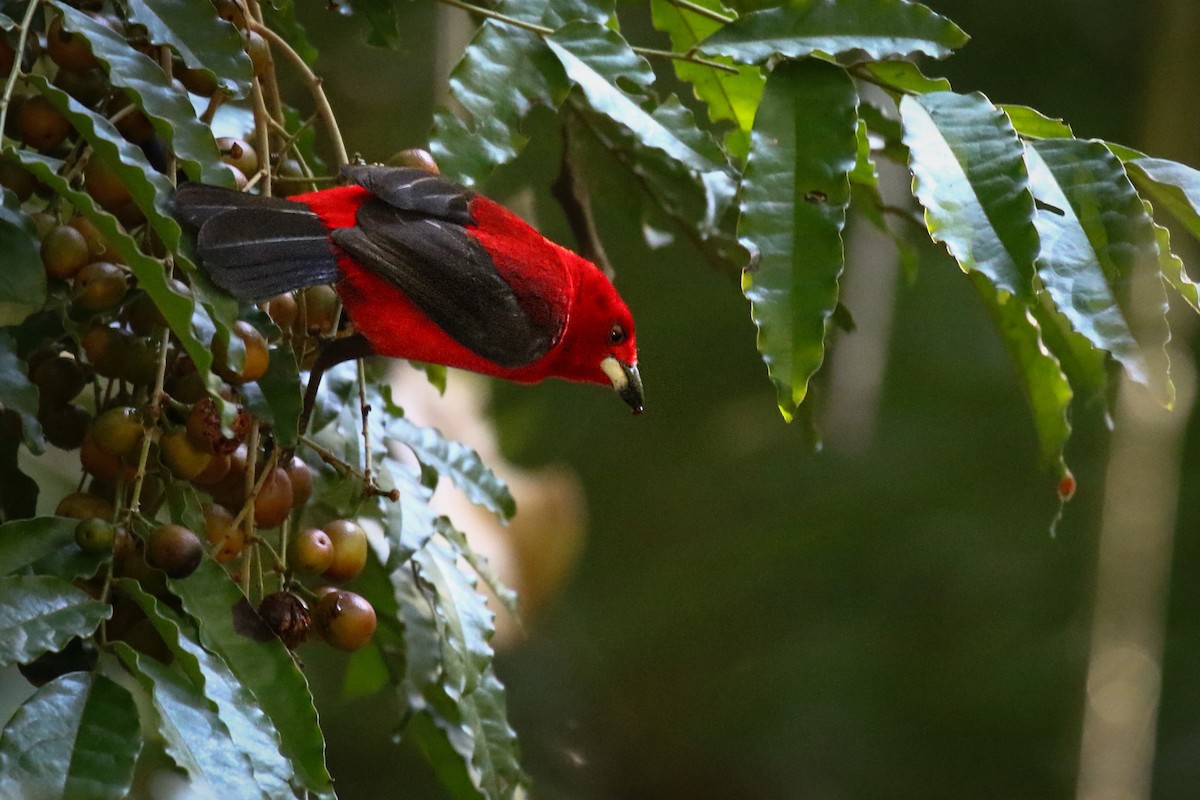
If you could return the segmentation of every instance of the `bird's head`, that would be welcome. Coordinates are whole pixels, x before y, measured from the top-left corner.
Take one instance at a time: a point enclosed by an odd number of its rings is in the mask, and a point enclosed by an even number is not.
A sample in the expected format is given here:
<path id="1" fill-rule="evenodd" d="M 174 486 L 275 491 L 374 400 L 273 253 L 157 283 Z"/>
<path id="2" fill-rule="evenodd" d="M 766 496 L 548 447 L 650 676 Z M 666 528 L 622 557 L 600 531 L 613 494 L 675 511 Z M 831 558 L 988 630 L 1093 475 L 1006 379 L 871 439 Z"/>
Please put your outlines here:
<path id="1" fill-rule="evenodd" d="M 631 313 L 611 282 L 601 271 L 589 262 L 579 259 L 586 267 L 576 271 L 575 295 L 562 343 L 560 368 L 564 377 L 601 384 L 611 384 L 621 399 L 637 414 L 642 413 L 644 400 L 642 384 L 637 364 L 636 333 Z"/>

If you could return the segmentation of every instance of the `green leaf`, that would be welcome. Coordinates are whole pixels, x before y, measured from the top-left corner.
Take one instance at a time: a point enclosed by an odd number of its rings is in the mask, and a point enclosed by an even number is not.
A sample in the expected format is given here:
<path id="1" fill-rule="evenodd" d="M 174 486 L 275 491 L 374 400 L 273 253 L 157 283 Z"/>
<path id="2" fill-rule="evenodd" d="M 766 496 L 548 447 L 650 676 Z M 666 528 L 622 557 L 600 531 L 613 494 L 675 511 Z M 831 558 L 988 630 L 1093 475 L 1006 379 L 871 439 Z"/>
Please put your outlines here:
<path id="1" fill-rule="evenodd" d="M 409 448 L 423 465 L 435 469 L 439 474 L 448 476 L 470 501 L 483 506 L 503 520 L 509 520 L 516 511 L 516 504 L 508 488 L 482 460 L 477 452 L 463 444 L 446 438 L 435 428 L 421 428 L 402 416 L 388 421 L 387 435 Z"/>
<path id="2" fill-rule="evenodd" d="M 41 517 L 7 522 L 0 526 L 0 576 L 7 576 L 26 569 L 45 557 L 66 547 L 78 549 L 74 542 L 74 532 L 80 520 L 57 517 Z"/>
<path id="3" fill-rule="evenodd" d="M 22 211 L 19 199 L 5 187 L 0 192 L 0 253 L 4 253 L 4 269 L 0 271 L 0 327 L 18 325 L 45 303 L 47 290 L 46 272 L 40 257 L 38 240 L 33 224 Z"/>
<path id="4" fill-rule="evenodd" d="M 1167 227 L 1156 224 L 1154 226 L 1159 255 L 1159 264 L 1164 277 L 1194 311 L 1200 312 L 1200 287 L 1190 279 L 1182 261 L 1172 250 L 1170 232 Z M 1153 208 L 1148 201 L 1143 201 L 1147 214 L 1153 217 Z"/>
<path id="5" fill-rule="evenodd" d="M 943 77 L 930 78 L 925 75 L 916 64 L 909 61 L 892 61 L 871 61 L 856 66 L 856 74 L 865 73 L 869 81 L 899 94 L 924 94 L 941 91 L 951 91 L 952 87 L 949 81 Z"/>
<path id="6" fill-rule="evenodd" d="M 738 159 L 744 161 L 749 151 L 751 129 L 755 113 L 762 95 L 765 79 L 761 69 L 752 65 L 736 65 L 736 74 L 677 59 L 673 64 L 678 78 L 692 85 L 695 97 L 705 103 L 712 122 L 732 122 L 733 127 L 724 138 L 726 149 Z M 675 52 L 689 52 L 703 39 L 721 27 L 721 23 L 667 0 L 652 0 L 651 7 L 655 27 L 667 33 Z M 700 0 L 697 5 L 719 13 L 731 14 L 719 0 Z M 722 57 L 717 60 L 733 66 L 733 59 Z"/>
<path id="7" fill-rule="evenodd" d="M 294 0 L 272 0 L 261 5 L 265 23 L 272 29 L 279 33 L 300 56 L 305 63 L 311 67 L 317 60 L 318 52 L 309 40 L 306 31 L 296 17 Z"/>
<path id="8" fill-rule="evenodd" d="M 721 224 L 736 191 L 723 155 L 696 123 L 689 110 L 670 100 L 650 113 L 613 81 L 618 77 L 607 72 L 613 64 L 626 60 L 619 54 L 630 50 L 628 44 L 601 27 L 579 22 L 545 40 L 566 71 L 568 78 L 578 87 L 583 99 L 571 98 L 576 118 L 642 182 L 660 208 L 683 226 L 699 243 L 722 236 Z M 614 51 L 609 58 L 599 56 L 608 49 Z"/>
<path id="9" fill-rule="evenodd" d="M 37 416 L 39 401 L 39 391 L 26 375 L 27 365 L 16 356 L 16 344 L 10 332 L 6 330 L 0 330 L 0 407 L 14 412 L 20 416 L 23 442 L 32 453 L 40 455 L 45 449 L 45 441 L 43 431 Z"/>
<path id="10" fill-rule="evenodd" d="M 1030 107 L 1018 105 L 1003 104 L 998 107 L 1007 115 L 1018 135 L 1031 139 L 1074 138 L 1074 134 L 1068 124 L 1060 119 L 1048 117 Z"/>
<path id="11" fill-rule="evenodd" d="M 140 288 L 149 294 L 201 374 L 207 374 L 213 360 L 210 348 L 211 332 L 218 329 L 208 310 L 191 298 L 176 294 L 167 284 L 163 264 L 143 253 L 132 238 L 112 215 L 97 206 L 89 194 L 74 188 L 58 172 L 63 163 L 28 150 L 7 149 L 5 153 L 17 159 L 43 183 L 71 204 L 73 208 L 93 222 L 136 277 Z M 194 266 L 177 257 L 176 263 L 195 270 Z M 206 328 L 209 332 L 207 337 L 197 328 Z M 209 383 L 219 389 L 220 383 Z"/>
<path id="12" fill-rule="evenodd" d="M 560 72 L 539 36 L 488 20 L 481 26 L 450 76 L 450 92 L 468 116 L 462 121 L 443 108 L 436 112 L 429 147 L 444 174 L 469 186 L 485 179 L 496 166 L 510 162 L 523 148 L 527 138 L 520 130 L 521 123 L 536 104 L 556 107 L 565 93 Z M 546 10 L 546 0 L 522 0 L 502 4 L 499 9 L 508 15 L 538 24 Z"/>
<path id="13" fill-rule="evenodd" d="M 299 417 L 302 411 L 302 389 L 295 357 L 289 345 L 284 345 L 270 350 L 268 371 L 255 383 L 242 386 L 246 408 L 259 419 L 270 424 L 277 442 L 283 448 L 293 448 L 297 445 Z"/>
<path id="14" fill-rule="evenodd" d="M 1170 333 L 1165 322 L 1166 300 L 1158 274 L 1158 252 L 1153 224 L 1118 159 L 1100 142 L 1069 139 L 1051 139 L 1033 143 L 1027 150 L 1031 186 L 1041 206 L 1035 219 L 1043 242 L 1038 261 L 1039 275 L 1052 299 L 1074 328 L 1096 347 L 1112 354 L 1134 380 L 1150 388 L 1160 402 L 1169 405 L 1174 396 L 1164 347 Z M 1134 308 L 1135 271 L 1154 276 L 1145 281 L 1144 307 Z"/>
<path id="15" fill-rule="evenodd" d="M 1058 360 L 1043 343 L 1040 325 L 1027 308 L 1006 292 L 996 290 L 981 274 L 974 273 L 973 282 L 980 296 L 991 313 L 1002 340 L 1015 364 L 1032 411 L 1043 463 L 1052 469 L 1059 478 L 1069 474 L 1064 458 L 1064 450 L 1071 432 L 1068 411 L 1072 397 L 1072 390 Z"/>
<path id="16" fill-rule="evenodd" d="M 151 43 L 158 45 L 171 45 L 188 67 L 208 70 L 215 75 L 220 86 L 236 98 L 244 97 L 249 93 L 253 75 L 252 66 L 237 29 L 231 24 L 221 19 L 212 5 L 184 0 L 126 0 L 130 21 L 145 26 Z"/>
<path id="17" fill-rule="evenodd" d="M 1105 141 L 1104 144 L 1122 163 L 1127 163 L 1131 161 L 1148 158 L 1146 154 L 1135 149 L 1116 143 Z"/>
<path id="18" fill-rule="evenodd" d="M 849 175 L 850 182 L 873 189 L 878 187 L 879 178 L 872 154 L 868 126 L 861 118 L 857 121 L 856 134 L 856 163 Z"/>
<path id="19" fill-rule="evenodd" d="M 918 96 L 905 96 L 900 103 L 905 145 L 909 148 L 914 193 L 925 210 L 926 223 L 932 238 L 946 246 L 965 272 L 980 271 L 996 285 L 1026 303 L 1032 300 L 1034 264 L 1039 245 L 1033 223 L 1034 209 L 1021 144 L 1007 117 L 980 94 L 963 95 L 947 92 L 939 92 Z"/>
<path id="20" fill-rule="evenodd" d="M 111 28 L 94 20 L 91 16 L 56 0 L 53 4 L 63 16 L 63 28 L 80 35 L 88 41 L 93 53 L 101 62 L 113 85 L 120 87 L 145 114 L 156 131 L 172 149 L 188 177 L 195 181 L 235 188 L 234 177 L 221 161 L 211 129 L 197 119 L 196 112 L 184 91 L 176 89 L 157 63 L 131 45 Z"/>
<path id="21" fill-rule="evenodd" d="M 755 120 L 751 150 L 740 193 L 739 239 L 746 248 L 759 252 L 759 262 L 742 273 L 742 291 L 751 302 L 751 313 L 758 330 L 758 346 L 776 388 L 778 405 L 785 419 L 790 420 L 806 395 L 809 380 L 823 362 L 830 317 L 837 305 L 844 258 L 841 233 L 850 196 L 849 174 L 857 161 L 857 94 L 852 80 L 841 66 L 816 61 L 782 63 L 769 75 L 763 101 Z"/>
<path id="22" fill-rule="evenodd" d="M 324 759 L 324 741 L 306 679 L 284 646 L 266 627 L 229 575 L 211 559 L 205 558 L 195 573 L 185 579 L 169 581 L 172 592 L 181 599 L 185 613 L 200 621 L 199 638 L 202 645 L 224 661 L 233 675 L 252 696 L 279 733 L 283 752 L 291 761 L 301 782 L 312 791 L 329 792 L 331 780 Z"/>
<path id="23" fill-rule="evenodd" d="M 597 22 L 576 21 L 563 26 L 553 34 L 553 40 L 558 46 L 568 50 L 604 80 L 619 87 L 624 92 L 631 95 L 646 95 L 655 82 L 655 75 L 648 61 L 632 49 L 620 33 Z"/>
<path id="24" fill-rule="evenodd" d="M 441 517 L 437 523 L 438 531 L 455 549 L 458 554 L 493 593 L 508 613 L 515 617 L 519 617 L 517 593 L 506 584 L 484 556 L 472 548 L 465 533 L 456 528 L 448 517 Z"/>
<path id="25" fill-rule="evenodd" d="M 806 0 L 785 6 L 753 11 L 726 25 L 700 44 L 702 52 L 731 57 L 740 62 L 763 64 L 775 57 L 798 59 L 817 53 L 878 60 L 921 54 L 936 58 L 943 58 L 968 41 L 967 35 L 952 22 L 923 5 L 902 0 Z"/>
<path id="26" fill-rule="evenodd" d="M 94 600 L 91 596 L 62 579 L 52 576 L 10 576 L 0 577 L 0 667 L 29 662 L 43 654 L 60 650 L 73 638 L 91 635 L 100 623 L 111 616 L 111 606 Z"/>
<path id="27" fill-rule="evenodd" d="M 44 685 L 17 710 L 0 735 L 0 795 L 15 798 L 60 798 L 64 800 L 118 800 L 129 796 L 136 761 L 142 745 L 137 709 L 129 692 L 109 678 L 93 673 L 71 672 Z"/>
<path id="28" fill-rule="evenodd" d="M 217 715 L 227 730 L 234 745 L 248 759 L 258 786 L 271 798 L 290 796 L 292 792 L 290 782 L 294 776 L 292 766 L 281 753 L 279 732 L 258 706 L 250 692 L 240 683 L 223 660 L 200 645 L 194 625 L 182 619 L 133 581 L 120 579 L 117 588 L 141 608 L 174 656 L 174 662 L 216 707 Z"/>
<path id="29" fill-rule="evenodd" d="M 151 166 L 142 150 L 124 139 L 113 125 L 106 118 L 83 105 L 40 75 L 31 75 L 26 78 L 54 107 L 68 119 L 84 141 L 93 148 L 92 158 L 97 158 L 112 170 L 130 192 L 133 202 L 145 215 L 149 224 L 171 251 L 178 249 L 181 235 L 180 226 L 171 215 L 169 205 L 173 190 L 172 184 Z"/>
<path id="30" fill-rule="evenodd" d="M 36 512 L 39 489 L 38 484 L 22 471 L 18 454 L 23 440 L 20 430 L 20 421 L 15 412 L 1 411 L 0 416 L 0 520 L 18 520 L 33 517 Z"/>
<path id="31" fill-rule="evenodd" d="M 163 739 L 166 752 L 176 764 L 186 772 L 191 790 L 202 796 L 217 798 L 260 800 L 266 796 L 261 788 L 246 779 L 251 769 L 247 759 L 237 748 L 203 691 L 190 681 L 149 656 L 138 653 L 123 642 L 115 642 L 113 646 L 117 654 L 150 694 L 157 716 L 158 730 Z"/>
<path id="32" fill-rule="evenodd" d="M 373 46 L 397 50 L 402 49 L 403 44 L 392 0 L 354 0 L 346 6 L 353 14 L 366 18 L 369 28 L 366 39 L 367 43 Z"/>
<path id="33" fill-rule="evenodd" d="M 1169 211 L 1194 236 L 1200 240 L 1200 171 L 1179 163 L 1163 159 L 1151 158 L 1139 158 L 1126 162 L 1126 169 L 1135 186 L 1158 207 Z"/>

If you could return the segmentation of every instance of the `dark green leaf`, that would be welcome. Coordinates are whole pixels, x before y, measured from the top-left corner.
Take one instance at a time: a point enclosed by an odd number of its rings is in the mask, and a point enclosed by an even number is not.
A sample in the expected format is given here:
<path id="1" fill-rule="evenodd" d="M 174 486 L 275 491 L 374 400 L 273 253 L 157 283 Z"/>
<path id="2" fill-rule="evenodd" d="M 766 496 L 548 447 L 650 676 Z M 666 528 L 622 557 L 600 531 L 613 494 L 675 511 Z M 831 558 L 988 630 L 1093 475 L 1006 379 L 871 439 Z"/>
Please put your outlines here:
<path id="1" fill-rule="evenodd" d="M 32 384 L 27 376 L 27 365 L 16 356 L 16 344 L 10 332 L 6 330 L 0 330 L 0 407 L 14 412 L 20 416 L 23 442 L 32 453 L 41 455 L 46 447 L 42 428 L 37 416 L 39 401 L 39 390 Z"/>
<path id="2" fill-rule="evenodd" d="M 191 790 L 203 796 L 252 800 L 260 800 L 266 796 L 260 787 L 246 778 L 251 769 L 247 759 L 235 746 L 229 733 L 201 689 L 188 680 L 151 657 L 138 653 L 123 642 L 115 642 L 114 648 L 119 657 L 135 675 L 149 693 L 157 713 L 158 730 L 163 739 L 166 752 L 177 765 L 186 772 Z"/>
<path id="3" fill-rule="evenodd" d="M 645 58 L 634 51 L 618 32 L 596 22 L 577 21 L 566 25 L 553 33 L 553 40 L 559 46 L 569 51 L 598 75 L 628 94 L 646 95 L 655 80 L 653 69 Z"/>
<path id="4" fill-rule="evenodd" d="M 997 286 L 1027 303 L 1032 299 L 1034 264 L 1039 245 L 1033 222 L 1034 203 L 1023 158 L 1023 148 L 1006 116 L 980 94 L 963 95 L 947 92 L 938 92 L 919 96 L 905 96 L 900 103 L 905 145 L 909 148 L 914 193 L 925 210 L 926 222 L 932 238 L 946 246 L 965 272 L 979 270 Z"/>
<path id="5" fill-rule="evenodd" d="M 980 296 L 992 314 L 997 328 L 1016 367 L 1032 411 L 1040 445 L 1042 462 L 1060 478 L 1068 473 L 1064 458 L 1064 450 L 1071 432 L 1068 411 L 1072 397 L 1071 388 L 1058 360 L 1044 345 L 1039 324 L 1027 308 L 1006 292 L 998 290 L 976 272 L 973 281 Z"/>
<path id="6" fill-rule="evenodd" d="M 1021 136 L 1032 139 L 1073 138 L 1074 135 L 1069 125 L 1062 120 L 1045 116 L 1036 110 L 1026 106 L 1016 105 L 1000 105 L 999 108 L 1007 115 L 1015 130 Z"/>
<path id="7" fill-rule="evenodd" d="M 857 91 L 843 68 L 820 61 L 782 63 L 769 75 L 763 101 L 755 120 L 751 149 L 740 193 L 739 239 L 746 248 L 758 251 L 758 263 L 743 273 L 742 290 L 751 303 L 751 313 L 758 330 L 758 346 L 776 388 L 779 410 L 789 421 L 807 394 L 809 380 L 823 362 L 829 320 L 837 304 L 844 256 L 841 233 L 850 196 L 849 172 L 855 167 L 857 152 Z"/>
<path id="8" fill-rule="evenodd" d="M 864 56 L 872 60 L 919 54 L 941 59 L 968 41 L 967 35 L 952 22 L 923 5 L 902 0 L 807 0 L 785 6 L 753 11 L 725 26 L 701 43 L 702 52 L 728 56 L 740 62 L 762 64 L 776 57 L 799 59 L 817 52 L 832 55 Z"/>
<path id="9" fill-rule="evenodd" d="M 19 199 L 6 188 L 0 188 L 0 253 L 4 253 L 4 269 L 0 271 L 0 328 L 20 324 L 32 313 L 41 308 L 45 301 L 47 288 L 46 273 L 39 254 L 39 245 L 33 224 L 21 210 Z"/>
<path id="10" fill-rule="evenodd" d="M 211 129 L 197 119 L 196 113 L 185 91 L 177 90 L 156 62 L 134 48 L 111 28 L 96 21 L 87 14 L 61 2 L 54 2 L 63 17 L 63 29 L 82 35 L 89 43 L 93 53 L 102 63 L 113 85 L 123 89 L 136 106 L 143 111 L 156 131 L 172 149 L 188 177 L 195 181 L 234 188 L 235 182 L 232 174 L 221 161 Z"/>
<path id="11" fill-rule="evenodd" d="M 35 516 L 39 489 L 38 484 L 22 471 L 18 455 L 22 442 L 20 418 L 13 412 L 2 411 L 0 415 L 0 521 L 17 520 L 29 518 Z"/>
<path id="12" fill-rule="evenodd" d="M 62 163 L 28 150 L 9 150 L 5 152 L 16 158 L 41 181 L 70 203 L 80 213 L 93 222 L 135 275 L 139 286 L 149 294 L 201 374 L 207 374 L 213 360 L 209 343 L 216 326 L 207 309 L 190 298 L 178 295 L 167 284 L 162 263 L 142 253 L 135 242 L 112 215 L 99 208 L 87 193 L 74 188 L 58 172 Z M 219 388 L 220 383 L 212 383 L 213 389 Z M 200 328 L 208 329 L 207 337 Z"/>
<path id="13" fill-rule="evenodd" d="M 134 203 L 145 215 L 149 224 L 172 251 L 178 249 L 181 233 L 180 226 L 171 215 L 169 205 L 174 188 L 168 179 L 153 168 L 142 151 L 126 140 L 106 118 L 83 105 L 40 75 L 30 75 L 27 79 L 57 110 L 69 119 L 73 127 L 93 150 L 92 158 L 97 158 L 112 169 L 129 191 Z"/>
<path id="14" fill-rule="evenodd" d="M 889 61 L 866 62 L 856 67 L 856 74 L 865 74 L 869 81 L 900 94 L 923 94 L 940 91 L 949 91 L 953 88 L 948 80 L 940 77 L 932 78 L 925 76 L 917 65 L 909 61 Z"/>
<path id="15" fill-rule="evenodd" d="M 1075 329 L 1098 348 L 1110 352 L 1135 380 L 1150 388 L 1164 405 L 1172 403 L 1173 394 L 1164 347 L 1169 335 L 1165 319 L 1166 301 L 1159 277 L 1158 254 L 1153 224 L 1119 161 L 1102 142 L 1052 138 L 1035 143 L 1026 150 L 1032 189 L 1041 204 L 1036 220 L 1043 244 L 1038 261 L 1039 273 L 1048 293 Z M 1147 276 L 1142 307 L 1134 308 L 1135 272 Z"/>
<path id="16" fill-rule="evenodd" d="M 270 424 L 277 443 L 283 448 L 293 448 L 297 445 L 299 419 L 302 409 L 302 390 L 295 357 L 290 347 L 285 345 L 271 349 L 268 371 L 254 384 L 248 384 L 243 387 L 247 409 L 261 420 Z"/>
<path id="17" fill-rule="evenodd" d="M 266 627 L 229 575 L 211 559 L 205 558 L 195 573 L 186 579 L 170 581 L 171 591 L 181 599 L 185 612 L 200 621 L 199 638 L 202 645 L 224 661 L 233 675 L 253 697 L 279 733 L 283 752 L 291 761 L 301 782 L 312 791 L 326 792 L 330 791 L 330 778 L 324 760 L 324 741 L 306 679 L 284 646 Z"/>
<path id="18" fill-rule="evenodd" d="M 279 734 L 271 720 L 265 716 L 249 692 L 236 678 L 222 659 L 200 645 L 193 625 L 182 619 L 133 581 L 121 580 L 117 586 L 140 607 L 174 655 L 174 662 L 216 707 L 217 715 L 227 730 L 236 748 L 248 758 L 257 784 L 271 799 L 292 795 L 290 783 L 294 775 L 291 765 L 281 752 Z"/>
<path id="19" fill-rule="evenodd" d="M 315 63 L 318 53 L 308 38 L 305 30 L 296 17 L 294 0 L 273 0 L 260 5 L 266 24 L 281 35 L 310 67 Z"/>
<path id="20" fill-rule="evenodd" d="M 9 576 L 0 578 L 0 667 L 31 661 L 44 653 L 60 651 L 72 638 L 91 635 L 100 623 L 111 615 L 111 605 L 98 602 L 85 592 L 62 579 L 52 576 Z"/>
<path id="21" fill-rule="evenodd" d="M 74 532 L 79 520 L 56 517 L 41 517 L 8 522 L 0 526 L 0 576 L 6 576 L 25 569 L 41 559 L 65 547 L 78 549 L 74 542 Z"/>
<path id="22" fill-rule="evenodd" d="M 1142 193 L 1158 207 L 1169 211 L 1194 236 L 1200 239 L 1200 172 L 1188 166 L 1164 159 L 1140 158 L 1125 163 L 1129 176 Z"/>
<path id="23" fill-rule="evenodd" d="M 13 798 L 60 798 L 64 800 L 118 800 L 129 796 L 136 760 L 142 744 L 135 701 L 127 690 L 103 675 L 74 671 L 45 684 L 17 710 L 0 737 L 0 795 Z"/>
<path id="24" fill-rule="evenodd" d="M 724 138 L 726 149 L 739 160 L 745 160 L 749 150 L 751 125 L 762 94 L 765 79 L 761 69 L 752 65 L 738 65 L 736 75 L 703 65 L 678 60 L 673 62 L 676 74 L 680 79 L 692 85 L 695 96 L 706 104 L 710 119 L 715 122 L 731 122 L 733 127 Z M 702 40 L 720 27 L 722 23 L 666 0 L 652 0 L 651 9 L 655 26 L 669 35 L 673 49 L 678 52 L 689 52 Z M 712 11 L 731 15 L 719 0 L 700 0 L 699 5 Z M 720 58 L 721 63 L 733 64 L 732 59 Z"/>
<path id="25" fill-rule="evenodd" d="M 561 28 L 571 22 L 582 21 L 608 25 L 615 15 L 615 0 L 552 0 L 548 2 L 542 1 L 532 3 L 524 2 L 519 5 L 535 7 L 540 4 L 546 7 L 541 20 L 543 25 L 556 29 Z M 504 8 L 519 4 L 509 1 Z"/>
<path id="26" fill-rule="evenodd" d="M 175 49 L 188 67 L 209 70 L 216 76 L 220 85 L 235 97 L 245 97 L 249 92 L 253 75 L 251 64 L 237 29 L 217 16 L 216 10 L 211 4 L 197 3 L 190 0 L 127 0 L 130 21 L 145 26 L 151 42 L 157 45 L 169 45 Z"/>
<path id="27" fill-rule="evenodd" d="M 366 42 L 373 46 L 399 50 L 403 45 L 392 0 L 353 0 L 347 6 L 353 13 L 366 19 L 369 26 Z"/>
<path id="28" fill-rule="evenodd" d="M 869 130 L 866 123 L 860 118 L 857 123 L 856 132 L 857 151 L 855 165 L 849 176 L 851 183 L 870 188 L 877 188 L 879 179 L 871 149 Z"/>
<path id="29" fill-rule="evenodd" d="M 450 76 L 450 92 L 468 116 L 461 121 L 445 109 L 435 112 L 430 148 L 443 173 L 469 186 L 483 180 L 497 166 L 511 161 L 523 148 L 527 138 L 520 130 L 521 123 L 537 103 L 556 108 L 565 93 L 560 71 L 539 36 L 489 21 L 481 26 Z M 546 0 L 522 0 L 503 4 L 501 8 L 506 14 L 538 24 L 545 12 Z"/>
<path id="30" fill-rule="evenodd" d="M 508 520 L 516 511 L 515 501 L 507 487 L 482 460 L 474 450 L 460 443 L 446 438 L 436 429 L 418 427 L 404 417 L 398 417 L 388 422 L 387 435 L 411 449 L 421 463 L 436 470 L 439 474 L 448 476 L 470 501 L 483 506 L 504 520 Z"/>

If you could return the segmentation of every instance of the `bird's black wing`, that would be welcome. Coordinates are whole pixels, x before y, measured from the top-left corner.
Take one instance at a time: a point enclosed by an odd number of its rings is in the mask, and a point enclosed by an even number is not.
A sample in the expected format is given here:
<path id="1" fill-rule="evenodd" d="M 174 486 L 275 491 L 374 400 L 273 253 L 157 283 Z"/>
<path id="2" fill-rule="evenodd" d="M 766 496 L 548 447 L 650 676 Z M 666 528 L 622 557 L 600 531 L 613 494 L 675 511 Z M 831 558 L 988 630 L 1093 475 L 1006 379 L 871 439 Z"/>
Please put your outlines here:
<path id="1" fill-rule="evenodd" d="M 203 267 L 218 285 L 241 300 L 259 300 L 301 287 L 337 281 L 340 275 L 334 251 L 329 243 L 327 230 L 316 215 L 304 205 L 284 199 L 257 196 L 219 187 L 189 183 L 179 187 L 173 199 L 173 211 L 177 218 L 197 229 L 196 249 Z"/>
<path id="2" fill-rule="evenodd" d="M 475 196 L 473 192 L 440 176 L 421 169 L 372 165 L 346 165 L 339 170 L 342 177 L 361 186 L 394 208 L 464 226 L 474 223 L 470 211 L 470 201 Z"/>
<path id="3" fill-rule="evenodd" d="M 419 170 L 396 170 L 407 175 L 389 176 L 380 171 L 369 179 L 385 193 L 367 201 L 358 209 L 356 226 L 334 230 L 332 240 L 365 267 L 394 285 L 434 322 L 457 342 L 484 358 L 507 369 L 530 365 L 549 352 L 560 336 L 563 325 L 536 296 L 519 296 L 498 272 L 490 254 L 457 220 L 469 215 L 469 206 L 460 213 L 451 210 L 455 204 L 441 201 L 445 194 L 428 193 L 435 214 L 429 214 L 415 198 L 423 183 L 405 180 Z M 440 184 L 455 187 L 442 179 L 430 176 Z"/>

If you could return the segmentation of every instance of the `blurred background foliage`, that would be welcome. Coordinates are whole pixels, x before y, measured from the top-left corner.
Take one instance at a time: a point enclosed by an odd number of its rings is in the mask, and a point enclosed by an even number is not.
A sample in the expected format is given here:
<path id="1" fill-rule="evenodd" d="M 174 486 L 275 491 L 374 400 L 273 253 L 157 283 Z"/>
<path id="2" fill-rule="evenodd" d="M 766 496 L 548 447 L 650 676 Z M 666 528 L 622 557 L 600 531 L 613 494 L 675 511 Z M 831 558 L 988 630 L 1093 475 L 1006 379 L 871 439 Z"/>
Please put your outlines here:
<path id="1" fill-rule="evenodd" d="M 1052 477 L 1038 468 L 1034 431 L 1015 374 L 972 288 L 944 253 L 928 245 L 914 274 L 897 269 L 890 246 L 853 234 L 847 304 L 859 317 L 860 332 L 841 336 L 811 398 L 812 418 L 786 426 L 779 418 L 743 300 L 729 277 L 715 274 L 685 241 L 652 252 L 644 242 L 636 186 L 597 153 L 585 165 L 603 240 L 637 320 L 649 411 L 631 420 L 609 396 L 559 384 L 493 387 L 492 408 L 505 456 L 522 466 L 568 465 L 586 488 L 588 536 L 579 565 L 553 600 L 536 611 L 497 662 L 537 798 L 1054 798 L 1074 794 L 1109 433 L 1099 409 L 1076 407 L 1068 457 L 1080 486 L 1052 537 L 1056 501 Z M 932 0 L 928 4 L 974 36 L 968 48 L 929 71 L 947 76 L 959 92 L 981 90 L 994 101 L 1027 104 L 1070 122 L 1080 137 L 1101 137 L 1200 165 L 1200 88 L 1195 81 L 1200 22 L 1193 0 Z M 349 147 L 371 160 L 426 142 L 432 110 L 462 44 L 462 15 L 431 3 L 399 3 L 401 52 L 366 47 L 361 22 L 313 3 L 298 4 Z M 1200 573 L 1199 443 L 1190 421 L 1184 449 L 1155 762 L 1155 798 L 1194 798 L 1200 783 Z M 413 752 L 396 759 L 389 731 L 395 713 L 370 696 L 342 704 L 324 718 L 341 797 L 370 797 L 399 787 L 405 797 L 438 797 Z M 567 226 L 545 191 L 559 167 L 558 124 L 547 114 L 532 118 L 528 149 L 489 183 L 489 194 L 518 204 L 550 237 L 570 243 Z M 1185 313 L 1172 320 L 1175 361 L 1195 360 Z M 874 327 L 884 349 L 866 360 L 853 341 Z M 338 665 L 331 662 L 317 693 L 335 694 Z M 631 41 L 656 41 L 645 14 Z M 811 425 L 822 432 L 825 448 L 811 448 Z M 622 17 L 639 24 L 636 3 L 627 3 Z M 1200 262 L 1184 249 L 1194 276 Z"/>

